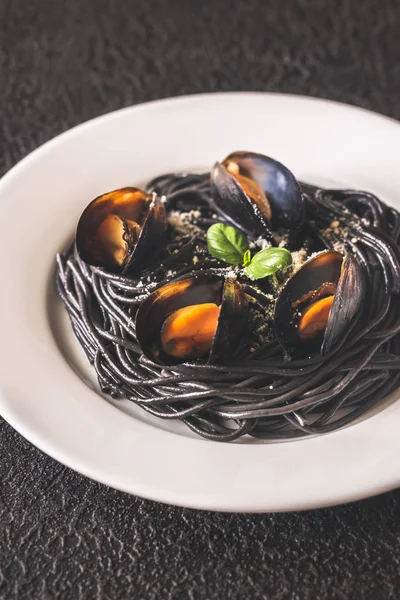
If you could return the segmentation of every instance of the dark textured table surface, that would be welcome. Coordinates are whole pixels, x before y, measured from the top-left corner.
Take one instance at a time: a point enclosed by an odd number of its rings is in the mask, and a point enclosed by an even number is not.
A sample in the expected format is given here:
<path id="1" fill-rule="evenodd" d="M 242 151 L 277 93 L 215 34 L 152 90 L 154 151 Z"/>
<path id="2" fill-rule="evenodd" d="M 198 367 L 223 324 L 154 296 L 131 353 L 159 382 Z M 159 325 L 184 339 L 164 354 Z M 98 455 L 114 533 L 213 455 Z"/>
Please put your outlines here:
<path id="1" fill-rule="evenodd" d="M 0 0 L 0 168 L 1 174 L 43 142 L 78 123 L 111 110 L 157 98 L 198 92 L 233 90 L 265 90 L 307 94 L 348 102 L 400 119 L 400 5 L 398 0 L 298 0 L 188 1 L 180 0 L 63 0 Z M 302 513 L 271 515 L 243 515 L 207 513 L 161 505 L 113 491 L 65 468 L 30 445 L 4 422 L 0 422 L 0 598 L 199 599 L 379 599 L 400 598 L 400 490 L 347 506 Z"/>

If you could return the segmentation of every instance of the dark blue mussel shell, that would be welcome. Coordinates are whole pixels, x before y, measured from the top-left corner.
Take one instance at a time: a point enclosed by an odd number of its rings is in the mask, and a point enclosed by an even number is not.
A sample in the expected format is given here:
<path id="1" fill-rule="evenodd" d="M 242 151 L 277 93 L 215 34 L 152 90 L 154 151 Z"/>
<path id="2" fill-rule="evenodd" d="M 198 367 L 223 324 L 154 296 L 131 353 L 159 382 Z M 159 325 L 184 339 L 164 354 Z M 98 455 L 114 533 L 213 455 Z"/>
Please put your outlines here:
<path id="1" fill-rule="evenodd" d="M 217 212 L 234 225 L 251 236 L 264 235 L 267 239 L 272 238 L 272 231 L 282 228 L 291 230 L 300 228 L 304 220 L 304 202 L 299 184 L 289 169 L 279 162 L 269 157 L 256 153 L 244 151 L 238 151 L 230 154 L 220 163 L 216 163 L 211 173 L 211 181 L 213 193 L 213 203 Z M 260 209 L 260 203 L 256 203 L 251 189 L 242 183 L 251 181 L 255 183 L 264 193 L 269 210 Z"/>

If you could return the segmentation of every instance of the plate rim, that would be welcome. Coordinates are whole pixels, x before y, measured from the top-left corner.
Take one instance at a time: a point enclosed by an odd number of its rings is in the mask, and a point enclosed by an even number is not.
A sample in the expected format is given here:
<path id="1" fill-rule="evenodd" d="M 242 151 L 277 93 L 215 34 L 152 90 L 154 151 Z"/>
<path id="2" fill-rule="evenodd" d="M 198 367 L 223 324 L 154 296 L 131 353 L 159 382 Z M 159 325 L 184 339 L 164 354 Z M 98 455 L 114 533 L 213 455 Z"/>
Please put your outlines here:
<path id="1" fill-rule="evenodd" d="M 0 383 L 0 412 L 7 422 L 30 442 L 56 460 L 94 480 L 128 493 L 137 494 L 150 500 L 204 510 L 214 510 L 228 512 L 281 512 L 297 510 L 306 510 L 345 503 L 376 495 L 400 486 L 400 472 L 396 476 L 396 480 L 378 485 L 360 492 L 339 494 L 335 499 L 326 497 L 325 501 L 320 498 L 317 503 L 311 498 L 305 502 L 264 507 L 268 502 L 255 503 L 253 507 L 247 506 L 240 507 L 240 502 L 218 505 L 213 501 L 209 501 L 204 497 L 200 500 L 190 499 L 190 495 L 181 501 L 179 497 L 175 497 L 156 490 L 147 490 L 137 486 L 138 491 L 132 491 L 132 485 L 125 486 L 98 475 L 93 469 L 81 464 L 79 466 L 62 451 L 44 439 L 41 434 L 30 429 L 29 424 L 20 420 L 3 396 Z M 65 138 L 72 137 L 78 133 L 94 126 L 101 122 L 119 118 L 121 114 L 140 113 L 144 111 L 152 110 L 160 105 L 168 109 L 168 105 L 189 102 L 201 98 L 205 100 L 225 99 L 227 97 L 270 97 L 299 100 L 301 102 L 312 102 L 328 104 L 334 107 L 365 114 L 369 118 L 375 118 L 397 127 L 400 134 L 400 123 L 390 117 L 359 107 L 341 102 L 294 94 L 283 94 L 276 92 L 219 92 L 217 93 L 194 94 L 156 100 L 122 108 L 96 117 L 79 124 L 55 136 L 31 152 L 9 170 L 0 180 L 0 197 L 5 186 L 21 175 L 26 167 L 52 150 L 53 146 L 63 143 Z M 189 443 L 211 444 L 202 440 L 191 440 Z M 245 449 L 245 445 L 234 444 L 225 446 Z M 304 443 L 306 440 L 289 442 L 290 443 Z M 160 435 L 170 435 L 167 431 Z M 131 421 L 132 417 L 123 416 Z"/>

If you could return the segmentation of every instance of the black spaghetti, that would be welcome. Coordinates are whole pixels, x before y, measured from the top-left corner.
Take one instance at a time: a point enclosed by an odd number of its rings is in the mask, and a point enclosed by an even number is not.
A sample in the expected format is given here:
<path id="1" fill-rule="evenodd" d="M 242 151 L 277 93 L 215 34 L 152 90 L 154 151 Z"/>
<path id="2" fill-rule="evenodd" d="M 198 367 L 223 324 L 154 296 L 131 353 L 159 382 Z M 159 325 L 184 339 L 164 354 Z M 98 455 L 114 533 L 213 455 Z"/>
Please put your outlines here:
<path id="1" fill-rule="evenodd" d="M 219 166 L 226 181 L 216 180 L 222 174 L 169 174 L 150 181 L 143 198 L 151 197 L 152 222 L 140 214 L 134 221 L 125 213 L 104 217 L 110 194 L 100 197 L 101 213 L 96 225 L 95 243 L 79 244 L 80 231 L 89 227 L 82 216 L 77 232 L 77 241 L 57 257 L 57 287 L 69 315 L 75 335 L 95 370 L 102 391 L 115 398 L 129 400 L 155 417 L 180 420 L 199 435 L 211 440 L 231 441 L 245 435 L 271 440 L 287 439 L 331 432 L 352 422 L 379 406 L 400 384 L 400 214 L 367 191 L 321 189 L 305 183 L 299 185 L 304 213 L 283 211 L 279 216 L 276 205 L 280 198 L 274 183 L 269 191 L 263 181 L 235 171 L 228 159 Z M 211 314 L 217 304 L 219 320 L 231 318 L 220 334 L 215 333 L 212 344 L 197 357 L 180 359 L 155 339 L 161 333 L 156 310 L 164 310 L 162 333 L 171 310 L 186 308 L 182 299 L 174 306 L 175 296 L 162 296 L 170 283 L 186 282 L 178 287 L 180 299 L 188 288 L 193 297 L 199 281 L 207 287 L 210 282 L 221 298 L 202 301 Z M 214 223 L 236 223 L 248 235 L 250 252 L 270 247 L 289 249 L 294 264 L 273 276 L 252 280 L 242 265 L 232 266 L 210 254 L 207 244 L 207 232 Z M 254 180 L 260 184 L 271 204 L 271 213 L 266 215 L 255 201 Z M 110 259 L 95 245 L 106 238 L 114 253 Z M 225 281 L 232 282 L 228 292 L 235 302 L 224 309 Z M 169 223 L 162 233 L 158 223 L 163 210 Z M 129 200 L 130 188 L 123 188 L 122 203 Z M 325 268 L 336 274 L 323 280 Z M 252 200 L 253 214 L 243 203 Z M 118 234 L 125 243 L 117 249 Z M 143 325 L 136 314 L 150 320 Z M 245 301 L 245 311 L 235 294 Z M 155 248 L 161 238 L 163 247 Z"/>

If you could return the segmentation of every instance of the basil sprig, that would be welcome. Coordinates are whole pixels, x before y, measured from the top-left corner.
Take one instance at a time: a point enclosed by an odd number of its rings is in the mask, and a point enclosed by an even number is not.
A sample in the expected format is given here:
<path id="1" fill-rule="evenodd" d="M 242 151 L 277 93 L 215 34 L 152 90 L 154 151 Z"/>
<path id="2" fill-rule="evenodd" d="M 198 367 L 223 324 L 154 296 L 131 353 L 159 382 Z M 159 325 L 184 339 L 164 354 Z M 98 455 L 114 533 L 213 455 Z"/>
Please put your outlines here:
<path id="1" fill-rule="evenodd" d="M 207 230 L 207 240 L 208 250 L 211 255 L 232 265 L 239 265 L 244 267 L 246 276 L 253 280 L 261 279 L 265 277 L 272 276 L 278 271 L 286 268 L 292 264 L 292 255 L 287 249 L 274 247 L 263 249 L 251 257 L 251 253 L 246 236 L 233 226 L 222 223 L 215 223 Z"/>
<path id="2" fill-rule="evenodd" d="M 286 268 L 292 264 L 292 255 L 286 248 L 272 247 L 261 250 L 261 251 L 255 254 L 250 263 L 245 269 L 245 273 L 250 279 L 255 280 L 274 275 L 278 271 Z"/>
<path id="3" fill-rule="evenodd" d="M 208 250 L 211 255 L 232 265 L 242 265 L 244 257 L 249 248 L 247 239 L 239 230 L 232 226 L 221 223 L 215 223 L 207 230 L 207 240 Z"/>

